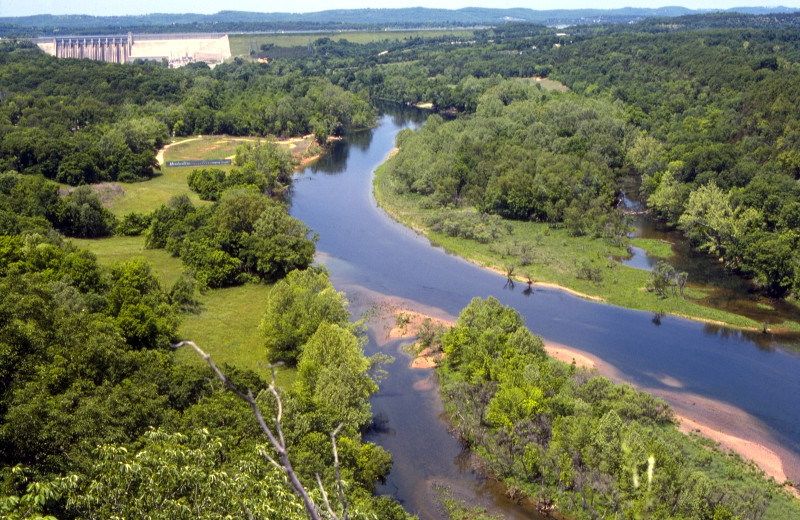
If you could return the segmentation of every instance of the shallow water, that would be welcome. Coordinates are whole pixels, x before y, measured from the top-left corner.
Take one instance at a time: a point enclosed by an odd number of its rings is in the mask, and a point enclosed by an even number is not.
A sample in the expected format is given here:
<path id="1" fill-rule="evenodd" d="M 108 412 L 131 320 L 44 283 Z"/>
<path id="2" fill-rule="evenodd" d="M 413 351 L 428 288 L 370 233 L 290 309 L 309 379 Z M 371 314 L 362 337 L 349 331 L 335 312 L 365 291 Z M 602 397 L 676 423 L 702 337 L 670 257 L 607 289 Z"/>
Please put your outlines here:
<path id="1" fill-rule="evenodd" d="M 665 260 L 679 272 L 688 272 L 688 286 L 702 289 L 709 296 L 695 301 L 699 304 L 745 316 L 759 323 L 777 325 L 785 321 L 800 321 L 800 310 L 795 306 L 787 303 L 781 299 L 772 299 L 760 293 L 751 279 L 727 271 L 723 264 L 703 252 L 694 250 L 682 234 L 658 221 L 642 210 L 644 206 L 638 198 L 638 185 L 631 179 L 626 187 L 631 196 L 623 198 L 623 204 L 625 208 L 634 212 L 631 222 L 635 230 L 631 236 L 665 241 L 672 244 L 673 255 Z M 617 259 L 622 263 L 638 269 L 652 270 L 659 259 L 650 256 L 641 248 L 634 248 L 634 254 L 631 258 Z M 769 338 L 784 344 L 800 345 L 800 333 L 783 333 L 777 338 Z"/>
<path id="2" fill-rule="evenodd" d="M 581 349 L 615 367 L 617 377 L 667 398 L 690 411 L 699 398 L 734 411 L 755 424 L 760 436 L 798 463 L 785 469 L 791 478 L 800 481 L 800 354 L 781 348 L 770 335 L 741 333 L 741 331 L 587 301 L 554 289 L 536 288 L 527 295 L 521 286 L 511 290 L 504 287 L 505 278 L 479 268 L 430 245 L 429 241 L 387 217 L 372 197 L 372 173 L 394 147 L 394 135 L 406 125 L 418 125 L 426 115 L 411 110 L 383 117 L 378 127 L 336 145 L 330 154 L 297 177 L 291 198 L 292 214 L 303 220 L 321 236 L 317 248 L 338 290 L 345 290 L 353 301 L 352 310 L 363 310 L 388 298 L 444 318 L 454 318 L 473 297 L 493 296 L 521 312 L 531 330 L 549 340 Z M 410 371 L 397 342 L 378 347 L 381 331 L 372 329 L 369 350 L 386 349 L 398 358 L 372 404 L 381 426 L 369 434 L 369 438 L 391 450 L 396 464 L 383 491 L 394 494 L 409 510 L 423 518 L 442 518 L 431 495 L 431 482 L 448 481 L 454 489 L 465 489 L 488 506 L 494 504 L 509 518 L 536 518 L 529 512 L 502 503 L 500 494 L 465 468 L 460 446 L 446 431 L 446 422 L 439 416 L 442 407 L 435 390 L 424 390 L 430 371 Z"/>

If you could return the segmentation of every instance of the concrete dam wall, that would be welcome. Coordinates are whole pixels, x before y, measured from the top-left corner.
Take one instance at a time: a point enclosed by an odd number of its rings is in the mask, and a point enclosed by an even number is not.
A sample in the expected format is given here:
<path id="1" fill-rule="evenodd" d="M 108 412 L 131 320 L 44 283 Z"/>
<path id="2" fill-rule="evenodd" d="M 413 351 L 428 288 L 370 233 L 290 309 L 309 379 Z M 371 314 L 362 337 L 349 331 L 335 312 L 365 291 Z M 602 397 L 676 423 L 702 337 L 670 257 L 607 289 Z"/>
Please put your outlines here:
<path id="1" fill-rule="evenodd" d="M 161 61 L 166 59 L 172 67 L 182 66 L 188 63 L 201 61 L 211 64 L 220 63 L 231 56 L 228 34 L 185 34 L 163 35 L 135 35 L 129 32 L 126 36 L 114 35 L 92 36 L 71 36 L 47 38 L 40 38 L 32 40 L 45 52 L 59 58 L 82 58 L 117 63 L 125 63 L 140 59 Z"/>

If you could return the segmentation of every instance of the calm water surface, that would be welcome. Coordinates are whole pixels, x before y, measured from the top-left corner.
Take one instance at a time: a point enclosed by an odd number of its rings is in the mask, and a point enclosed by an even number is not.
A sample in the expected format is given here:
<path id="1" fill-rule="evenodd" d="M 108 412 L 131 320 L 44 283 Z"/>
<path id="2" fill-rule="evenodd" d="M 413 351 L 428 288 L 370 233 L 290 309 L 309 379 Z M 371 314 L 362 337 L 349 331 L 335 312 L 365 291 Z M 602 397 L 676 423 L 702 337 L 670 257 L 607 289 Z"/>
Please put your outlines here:
<path id="1" fill-rule="evenodd" d="M 352 136 L 296 178 L 291 200 L 291 213 L 305 222 L 321 236 L 317 246 L 320 261 L 326 263 L 336 288 L 347 292 L 356 313 L 386 298 L 411 304 L 442 317 L 455 317 L 472 298 L 493 296 L 521 312 L 531 330 L 549 340 L 572 346 L 598 357 L 615 369 L 614 377 L 667 398 L 681 413 L 691 416 L 692 408 L 698 402 L 712 402 L 717 411 L 747 418 L 743 422 L 782 455 L 800 462 L 800 356 L 773 344 L 765 334 L 747 335 L 739 331 L 587 301 L 556 290 L 536 289 L 530 294 L 504 288 L 505 278 L 479 268 L 430 245 L 427 240 L 387 217 L 377 206 L 372 195 L 372 174 L 394 147 L 394 137 L 403 127 L 420 125 L 426 115 L 411 110 L 383 116 L 377 129 Z M 450 486 L 456 496 L 464 496 L 512 518 L 537 518 L 531 513 L 503 502 L 501 493 L 474 475 L 458 443 L 447 432 L 431 371 L 411 371 L 397 341 L 378 346 L 382 330 L 370 331 L 369 353 L 380 349 L 398 357 L 372 404 L 379 423 L 369 438 L 391 450 L 396 464 L 383 491 L 395 495 L 407 509 L 423 518 L 442 518 L 433 501 L 432 484 L 439 483 Z M 800 463 L 784 468 L 791 479 L 800 480 Z"/>

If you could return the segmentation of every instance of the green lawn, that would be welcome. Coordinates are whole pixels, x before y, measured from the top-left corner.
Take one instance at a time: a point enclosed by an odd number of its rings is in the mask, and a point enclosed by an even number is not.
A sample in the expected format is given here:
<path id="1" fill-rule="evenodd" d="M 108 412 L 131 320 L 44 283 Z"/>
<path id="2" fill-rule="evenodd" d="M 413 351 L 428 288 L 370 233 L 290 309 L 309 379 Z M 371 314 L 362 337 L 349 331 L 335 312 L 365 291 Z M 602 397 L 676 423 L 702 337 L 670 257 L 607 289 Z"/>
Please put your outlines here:
<path id="1" fill-rule="evenodd" d="M 198 296 L 201 303 L 199 313 L 184 315 L 179 331 L 180 338 L 193 340 L 220 365 L 226 363 L 256 371 L 269 380 L 270 372 L 261 365 L 266 363 L 264 347 L 257 330 L 264 311 L 264 303 L 271 286 L 259 284 L 249 284 L 241 287 L 212 290 Z M 153 271 L 163 286 L 168 289 L 183 272 L 183 265 L 180 259 L 172 256 L 164 249 L 144 249 L 144 237 L 127 237 L 121 236 L 102 239 L 73 239 L 74 243 L 95 253 L 102 266 L 136 257 L 142 257 L 152 264 Z M 203 363 L 202 359 L 193 350 L 186 348 L 175 353 L 177 362 Z M 280 368 L 277 382 L 283 386 L 290 386 L 294 380 L 295 369 Z"/>
<path id="2" fill-rule="evenodd" d="M 205 204 L 196 193 L 192 192 L 188 189 L 186 179 L 188 175 L 195 168 L 191 167 L 168 168 L 162 167 L 161 172 L 150 180 L 143 182 L 121 184 L 124 190 L 124 195 L 113 202 L 109 208 L 116 216 L 120 217 L 130 212 L 148 213 L 158 208 L 174 196 L 186 193 L 195 205 Z"/>
<path id="3" fill-rule="evenodd" d="M 485 245 L 477 241 L 457 238 L 426 228 L 425 220 L 432 210 L 420 209 L 413 196 L 398 196 L 390 186 L 390 182 L 381 166 L 376 173 L 375 192 L 378 203 L 400 222 L 421 231 L 433 241 L 448 250 L 481 265 L 504 273 L 513 265 L 513 277 L 524 286 L 529 276 L 535 283 L 555 284 L 623 307 L 685 316 L 724 323 L 743 328 L 759 329 L 760 324 L 751 319 L 700 305 L 691 301 L 704 298 L 708 290 L 690 283 L 686 291 L 687 298 L 672 296 L 661 297 L 645 290 L 649 272 L 624 266 L 609 257 L 627 255 L 625 247 L 616 247 L 604 238 L 571 237 L 565 229 L 554 229 L 546 224 L 530 222 L 510 221 L 513 231 L 509 234 L 503 234 Z M 670 245 L 659 241 L 638 239 L 632 243 L 658 256 L 671 257 Z M 593 280 L 586 277 L 586 271 L 591 271 Z M 528 266 L 522 260 L 523 253 L 527 258 Z"/>
<path id="4" fill-rule="evenodd" d="M 244 142 L 252 142 L 262 140 L 258 138 L 240 137 L 212 136 L 208 136 L 197 139 L 192 139 L 181 142 L 170 147 L 165 153 L 165 159 L 173 161 L 182 160 L 219 159 L 233 158 L 236 148 Z"/>
<path id="5" fill-rule="evenodd" d="M 265 366 L 267 362 L 265 345 L 258 332 L 258 326 L 262 318 L 266 299 L 271 286 L 259 284 L 248 284 L 243 286 L 210 291 L 201 296 L 201 310 L 196 314 L 185 315 L 178 332 L 182 339 L 191 340 L 207 353 L 217 365 L 229 364 L 242 368 L 255 370 L 269 381 L 270 373 Z M 176 352 L 177 362 L 200 364 L 205 363 L 193 349 L 183 348 Z M 292 385 L 297 371 L 284 367 L 279 367 L 277 380 L 278 386 L 287 387 Z"/>
<path id="6" fill-rule="evenodd" d="M 321 38 L 329 38 L 336 41 L 344 39 L 350 42 L 362 44 L 386 40 L 402 40 L 408 38 L 432 38 L 446 35 L 458 38 L 473 36 L 474 32 L 470 30 L 416 30 L 412 31 L 338 31 L 319 33 L 246 34 L 233 34 L 229 35 L 232 56 L 248 56 L 251 46 L 258 52 L 262 44 L 272 44 L 278 47 L 294 47 L 307 46 L 311 42 Z"/>
<path id="7" fill-rule="evenodd" d="M 164 288 L 169 289 L 183 272 L 183 265 L 180 259 L 173 256 L 164 249 L 144 249 L 144 236 L 133 237 L 121 236 L 115 236 L 101 239 L 70 239 L 78 246 L 92 251 L 97 257 L 101 265 L 107 265 L 120 261 L 124 261 L 136 257 L 143 257 L 152 265 L 153 271 Z"/>
<path id="8" fill-rule="evenodd" d="M 187 194 L 195 205 L 209 204 L 200 200 L 198 195 L 187 188 L 187 177 L 196 167 L 176 167 L 168 168 L 163 164 L 160 172 L 150 180 L 143 182 L 121 184 L 125 194 L 112 202 L 109 208 L 116 216 L 120 217 L 130 212 L 146 213 L 155 210 L 175 195 Z M 164 153 L 164 162 L 180 160 L 221 159 L 233 157 L 237 146 L 246 141 L 254 141 L 260 138 L 216 136 L 183 139 L 171 145 Z M 290 139 L 281 142 L 294 153 L 302 156 L 314 139 L 310 137 L 306 139 Z M 223 165 L 214 167 L 227 171 L 231 166 Z"/>

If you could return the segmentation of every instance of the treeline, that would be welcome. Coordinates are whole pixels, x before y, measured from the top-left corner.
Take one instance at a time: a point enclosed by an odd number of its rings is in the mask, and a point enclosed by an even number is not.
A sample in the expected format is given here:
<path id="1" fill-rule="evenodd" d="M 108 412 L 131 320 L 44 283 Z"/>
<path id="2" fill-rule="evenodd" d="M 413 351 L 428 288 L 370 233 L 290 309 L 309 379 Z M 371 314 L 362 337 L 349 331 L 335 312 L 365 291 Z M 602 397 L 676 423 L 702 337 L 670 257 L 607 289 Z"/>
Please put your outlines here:
<path id="1" fill-rule="evenodd" d="M 477 454 L 486 471 L 505 482 L 512 497 L 532 496 L 544 510 L 556 509 L 572 518 L 759 519 L 795 517 L 800 512 L 796 503 L 772 481 L 765 481 L 761 472 L 739 458 L 709 447 L 707 442 L 681 434 L 672 423 L 672 412 L 663 401 L 548 357 L 544 352 L 542 340 L 524 327 L 520 314 L 492 299 L 475 299 L 462 311 L 456 325 L 440 337 L 444 355 L 438 371 L 442 397 L 458 437 Z"/>
<path id="2" fill-rule="evenodd" d="M 482 213 L 495 214 L 505 218 L 546 222 L 556 225 L 564 225 L 575 235 L 591 234 L 615 236 L 622 232 L 622 215 L 615 207 L 617 185 L 626 156 L 626 145 L 633 130 L 627 123 L 622 105 L 579 97 L 569 93 L 545 92 L 530 80 L 500 81 L 479 98 L 475 115 L 446 123 L 438 116 L 431 116 L 424 127 L 416 132 L 407 130 L 398 135 L 397 142 L 400 151 L 386 166 L 396 192 L 421 196 L 418 203 L 429 208 L 470 206 Z"/>
<path id="3" fill-rule="evenodd" d="M 300 70 L 305 75 L 312 76 L 325 75 L 335 84 L 354 92 L 367 92 L 372 99 L 404 103 L 431 102 L 436 110 L 474 111 L 480 95 L 502 78 L 544 76 L 550 72 L 550 65 L 543 65 L 535 57 L 491 44 L 492 33 L 479 31 L 474 38 L 447 36 L 429 38 L 415 37 L 398 40 L 386 40 L 365 44 L 354 44 L 344 38 L 336 41 L 325 38 L 314 40 L 312 53 L 303 52 L 293 59 L 279 59 L 270 63 L 270 69 L 277 73 L 284 73 L 289 70 Z M 544 38 L 554 38 L 552 30 L 541 26 L 526 26 Z M 280 57 L 286 50 L 275 47 L 266 49 L 261 53 L 269 57 Z"/>
<path id="4" fill-rule="evenodd" d="M 367 9 L 341 9 L 307 13 L 266 13 L 223 11 L 213 14 L 157 14 L 122 16 L 42 15 L 0 18 L 0 36 L 42 36 L 64 34 L 113 34 L 130 31 L 148 33 L 211 32 L 248 32 L 346 30 L 384 30 L 388 27 L 395 28 L 487 26 L 505 24 L 510 20 L 559 26 L 623 24 L 658 17 L 654 25 L 670 24 L 672 18 L 678 18 L 678 24 L 686 24 L 696 28 L 705 28 L 724 19 L 725 27 L 758 26 L 779 24 L 793 18 L 791 7 L 737 7 L 722 13 L 709 13 L 698 15 L 691 9 L 675 6 L 662 8 L 578 9 L 535 10 L 522 8 L 501 9 L 485 8 L 464 8 L 456 10 L 423 8 Z"/>
<path id="5" fill-rule="evenodd" d="M 375 112 L 366 98 L 345 91 L 322 77 L 308 78 L 295 73 L 277 77 L 255 64 L 232 63 L 221 66 L 212 71 L 202 65 L 173 70 L 151 63 L 117 65 L 86 60 L 58 59 L 45 55 L 30 43 L 5 41 L 0 44 L 0 171 L 13 170 L 26 174 L 40 174 L 50 179 L 74 185 L 104 181 L 134 181 L 151 178 L 158 167 L 155 154 L 171 135 L 182 136 L 197 134 L 268 135 L 292 136 L 312 133 L 322 142 L 351 128 L 367 127 L 375 122 Z"/>
<path id="6" fill-rule="evenodd" d="M 778 297 L 798 288 L 800 269 L 795 255 L 800 235 L 800 162 L 797 150 L 800 115 L 795 100 L 800 83 L 800 42 L 794 30 L 719 30 L 657 34 L 630 33 L 595 36 L 549 53 L 558 76 L 578 93 L 593 96 L 611 96 L 626 103 L 630 121 L 646 131 L 632 143 L 628 159 L 634 171 L 643 176 L 643 193 L 656 215 L 684 230 L 697 246 L 724 260 L 730 269 L 753 275 L 765 289 Z"/>

